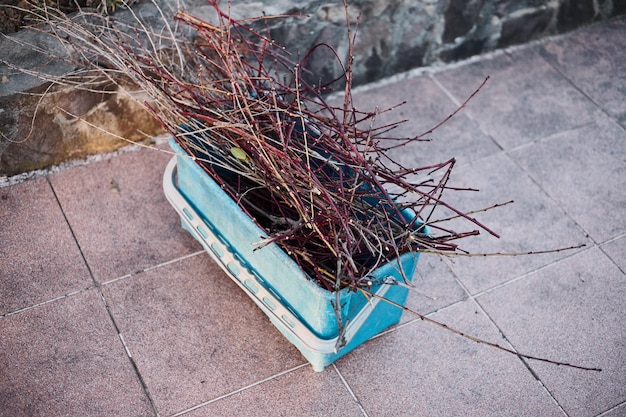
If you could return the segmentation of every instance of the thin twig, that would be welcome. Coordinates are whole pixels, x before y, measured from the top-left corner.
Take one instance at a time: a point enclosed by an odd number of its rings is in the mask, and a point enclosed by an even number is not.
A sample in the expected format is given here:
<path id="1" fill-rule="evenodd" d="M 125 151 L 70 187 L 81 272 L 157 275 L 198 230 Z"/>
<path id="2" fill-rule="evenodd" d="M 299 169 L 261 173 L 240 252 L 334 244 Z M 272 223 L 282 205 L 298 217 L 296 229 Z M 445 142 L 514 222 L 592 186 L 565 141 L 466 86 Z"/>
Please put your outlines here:
<path id="1" fill-rule="evenodd" d="M 502 346 L 496 343 L 488 341 L 466 333 L 451 327 L 444 323 L 437 321 L 415 311 L 405 306 L 399 304 L 384 297 L 370 291 L 364 290 L 370 296 L 381 300 L 419 318 L 421 320 L 442 328 L 464 338 L 483 345 L 489 346 L 514 355 L 520 358 L 544 362 L 559 366 L 563 366 L 583 370 L 601 372 L 601 368 L 582 366 L 565 362 L 553 360 L 532 355 L 521 353 L 511 349 Z"/>

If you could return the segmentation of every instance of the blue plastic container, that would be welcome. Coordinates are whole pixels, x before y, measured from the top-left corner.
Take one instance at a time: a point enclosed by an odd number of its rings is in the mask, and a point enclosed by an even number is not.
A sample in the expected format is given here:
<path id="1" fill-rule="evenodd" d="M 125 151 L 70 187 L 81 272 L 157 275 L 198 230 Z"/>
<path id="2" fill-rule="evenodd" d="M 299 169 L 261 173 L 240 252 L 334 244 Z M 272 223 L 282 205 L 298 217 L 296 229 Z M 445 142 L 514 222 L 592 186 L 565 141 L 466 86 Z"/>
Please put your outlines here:
<path id="1" fill-rule="evenodd" d="M 338 295 L 324 289 L 308 278 L 299 266 L 275 243 L 254 251 L 255 246 L 266 234 L 232 199 L 203 169 L 184 152 L 174 140 L 170 140 L 170 145 L 178 155 L 169 164 L 164 175 L 164 191 L 171 204 L 180 214 L 183 227 L 191 233 L 227 273 L 255 302 L 268 316 L 285 337 L 296 346 L 310 363 L 315 371 L 320 371 L 361 344 L 400 320 L 402 310 L 375 297 L 366 298 L 360 291 L 354 292 L 347 289 L 340 291 L 341 318 L 344 328 L 341 335 L 334 305 Z M 408 294 L 408 287 L 392 283 L 403 283 L 399 261 L 407 278 L 412 279 L 420 253 L 409 253 L 403 255 L 397 260 L 384 265 L 373 272 L 373 281 L 390 283 L 373 287 L 372 291 L 397 304 L 404 305 Z"/>

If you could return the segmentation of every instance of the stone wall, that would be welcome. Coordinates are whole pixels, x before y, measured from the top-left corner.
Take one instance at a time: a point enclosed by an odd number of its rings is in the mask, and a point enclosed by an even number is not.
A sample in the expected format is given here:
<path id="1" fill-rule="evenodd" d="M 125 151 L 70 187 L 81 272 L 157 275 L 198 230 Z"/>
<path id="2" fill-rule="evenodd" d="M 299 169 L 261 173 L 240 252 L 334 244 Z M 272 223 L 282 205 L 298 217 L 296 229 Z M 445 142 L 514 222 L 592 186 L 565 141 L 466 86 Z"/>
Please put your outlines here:
<path id="1" fill-rule="evenodd" d="M 356 85 L 369 82 L 417 67 L 442 64 L 500 48 L 571 30 L 584 25 L 626 13 L 626 1 L 620 0 L 351 0 L 349 17 L 352 23 L 359 19 L 358 34 L 354 50 L 354 81 Z M 56 46 L 33 32 L 20 31 L 0 39 L 0 176 L 46 167 L 65 160 L 111 150 L 125 144 L 114 135 L 136 140 L 159 132 L 159 126 L 132 96 L 119 91 L 110 91 L 106 94 L 79 92 L 72 88 L 55 89 L 42 99 L 40 94 L 48 88 L 47 84 L 14 70 L 1 62 L 6 61 L 30 68 L 45 68 L 51 73 L 59 74 L 69 69 L 61 65 L 49 63 L 47 56 L 26 45 L 34 45 L 48 51 Z M 333 48 L 344 62 L 348 54 L 345 10 L 342 1 L 298 0 L 231 0 L 231 14 L 237 18 L 286 13 L 300 16 L 269 20 L 271 37 L 295 53 L 305 51 L 322 42 Z M 318 48 L 306 62 L 311 82 L 324 81 L 336 78 L 341 72 L 341 67 L 329 48 Z M 186 7 L 191 13 L 208 20 L 212 19 L 211 8 L 202 0 L 190 0 Z M 133 8 L 150 16 L 150 3 L 140 2 Z M 81 116 L 72 118 L 69 113 Z"/>
<path id="2" fill-rule="evenodd" d="M 435 65 L 463 59 L 478 54 L 564 32 L 590 23 L 626 13 L 626 1 L 620 0 L 351 0 L 350 5 L 350 17 L 353 22 L 360 16 L 354 58 L 354 80 L 356 84 L 366 83 L 417 67 Z M 304 51 L 318 43 L 326 43 L 338 51 L 345 61 L 347 53 L 346 19 L 342 1 L 266 0 L 262 1 L 242 0 L 232 3 L 232 11 L 239 16 L 251 16 L 263 11 L 267 13 L 300 13 L 308 16 L 274 21 L 271 30 L 273 38 L 293 51 Z M 309 61 L 308 66 L 312 72 L 325 80 L 335 78 L 340 72 L 340 67 L 328 50 L 321 49 Z M 202 15 L 204 6 L 196 10 Z"/>

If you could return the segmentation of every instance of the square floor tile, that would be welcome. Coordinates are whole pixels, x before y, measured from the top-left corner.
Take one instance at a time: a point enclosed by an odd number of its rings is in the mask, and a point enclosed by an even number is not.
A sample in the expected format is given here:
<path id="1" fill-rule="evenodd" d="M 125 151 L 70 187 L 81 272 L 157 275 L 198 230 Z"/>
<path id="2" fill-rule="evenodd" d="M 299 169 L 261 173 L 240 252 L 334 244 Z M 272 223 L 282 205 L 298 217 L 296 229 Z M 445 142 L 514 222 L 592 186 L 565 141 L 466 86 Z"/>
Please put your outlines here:
<path id="1" fill-rule="evenodd" d="M 573 220 L 547 195 L 534 182 L 520 167 L 505 154 L 501 153 L 478 161 L 473 164 L 457 169 L 448 185 L 478 188 L 479 192 L 450 192 L 447 201 L 453 206 L 465 212 L 471 212 L 509 201 L 513 203 L 489 211 L 476 213 L 472 216 L 500 235 L 500 239 L 494 237 L 468 221 L 455 220 L 449 223 L 452 228 L 458 231 L 480 230 L 481 235 L 458 240 L 460 247 L 473 254 L 522 253 L 530 251 L 543 251 L 569 247 L 590 242 Z M 470 293 L 475 294 L 549 264 L 572 253 L 571 251 L 533 255 L 456 257 L 451 255 L 448 259 L 451 268 Z"/>
<path id="2" fill-rule="evenodd" d="M 52 299 L 77 290 L 86 288 L 92 284 L 89 272 L 51 188 L 44 177 L 0 189 L 0 288 L 0 315 Z"/>
<path id="3" fill-rule="evenodd" d="M 90 267 L 96 279 L 101 282 L 131 273 L 201 250 L 200 246 L 181 228 L 179 217 L 167 201 L 162 189 L 162 179 L 164 168 L 171 156 L 154 150 L 143 150 L 126 154 L 104 161 L 62 172 L 51 176 L 52 184 Z"/>
<path id="4" fill-rule="evenodd" d="M 240 417 L 273 416 L 305 416 L 309 417 L 344 416 L 362 417 L 363 414 L 335 371 L 331 368 L 321 373 L 311 372 L 310 368 L 306 367 L 288 373 L 197 409 L 186 415 L 190 417 L 236 416 Z"/>
<path id="5" fill-rule="evenodd" d="M 594 416 L 626 401 L 626 333 L 624 327 L 624 301 L 626 297 L 626 276 L 597 248 L 591 248 L 515 282 L 479 297 L 478 301 L 518 351 L 525 353 L 583 366 L 602 368 L 602 372 L 586 371 L 557 366 L 535 361 L 528 361 L 531 367 L 569 415 L 573 417 Z"/>
<path id="6" fill-rule="evenodd" d="M 428 323 L 419 321 L 407 325 L 368 342 L 338 362 L 337 366 L 365 410 L 371 416 L 498 416 L 563 416 L 561 411 L 550 396 L 532 376 L 517 357 L 471 341 Z M 501 335 L 473 301 L 466 301 L 434 314 L 432 318 L 443 322 L 461 331 L 499 343 L 503 343 Z"/>
<path id="7" fill-rule="evenodd" d="M 104 294 L 126 342 L 150 391 L 159 414 L 169 415 L 213 399 L 306 362 L 294 346 L 289 343 L 255 304 L 223 272 L 207 255 L 202 254 L 108 284 L 103 287 Z"/>
<path id="8" fill-rule="evenodd" d="M 512 55 L 500 54 L 491 59 L 486 59 L 437 74 L 436 78 L 461 102 L 470 95 L 488 74 L 491 78 L 483 88 L 468 104 L 467 110 L 479 123 L 482 129 L 492 136 L 504 149 L 510 149 L 549 135 L 589 123 L 600 111 L 590 100 L 546 62 L 537 52 L 531 49 L 516 50 Z"/>
<path id="9" fill-rule="evenodd" d="M 395 138 L 410 138 L 426 133 L 443 121 L 456 110 L 457 106 L 432 79 L 427 76 L 398 79 L 378 87 L 373 87 L 366 90 L 357 90 L 354 97 L 357 108 L 366 111 L 372 111 L 376 108 L 381 111 L 406 101 L 406 103 L 389 112 L 376 115 L 376 126 L 382 126 L 402 120 L 407 120 L 383 136 Z M 452 158 L 459 158 L 462 164 L 481 157 L 489 155 L 500 150 L 497 144 L 478 127 L 477 123 L 470 119 L 466 113 L 462 111 L 433 132 L 422 136 L 426 141 L 415 141 L 400 148 L 391 150 L 389 154 L 399 162 L 408 167 L 414 168 L 446 161 Z"/>
<path id="10" fill-rule="evenodd" d="M 153 411 L 107 312 L 96 290 L 90 290 L 0 319 L 0 417 L 41 416 L 154 416 Z"/>
<path id="11" fill-rule="evenodd" d="M 546 192 L 598 243 L 603 242 L 626 232 L 626 168 L 626 131 L 611 119 L 603 118 L 590 125 L 571 131 L 556 135 L 529 147 L 516 150 L 510 154 Z"/>
<path id="12" fill-rule="evenodd" d="M 538 48 L 543 57 L 575 83 L 575 85 L 588 95 L 600 106 L 613 116 L 626 116 L 626 54 L 626 18 L 622 17 L 606 24 L 593 26 L 575 32 L 569 36 L 553 41 Z"/>

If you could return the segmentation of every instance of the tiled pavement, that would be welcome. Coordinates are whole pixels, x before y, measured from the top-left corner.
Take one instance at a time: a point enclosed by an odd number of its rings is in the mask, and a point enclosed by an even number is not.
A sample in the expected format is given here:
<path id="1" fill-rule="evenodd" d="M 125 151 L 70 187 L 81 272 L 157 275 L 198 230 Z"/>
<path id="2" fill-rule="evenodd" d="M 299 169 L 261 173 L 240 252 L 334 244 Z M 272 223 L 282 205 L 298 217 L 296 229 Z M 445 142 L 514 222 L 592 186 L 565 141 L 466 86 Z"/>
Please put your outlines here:
<path id="1" fill-rule="evenodd" d="M 398 134 L 423 132 L 448 114 L 489 74 L 492 78 L 465 110 L 432 136 L 433 140 L 403 151 L 405 161 L 431 162 L 455 156 L 458 162 L 454 183 L 479 186 L 481 193 L 468 193 L 458 204 L 468 210 L 514 199 L 515 204 L 478 215 L 504 237 L 478 239 L 472 249 L 485 252 L 539 250 L 585 243 L 583 249 L 536 256 L 445 259 L 423 255 L 409 304 L 413 309 L 462 330 L 525 353 L 603 369 L 601 373 L 577 370 L 516 357 L 462 338 L 407 315 L 400 326 L 367 343 L 321 373 L 316 373 L 183 229 L 160 189 L 161 176 L 169 156 L 161 152 L 139 151 L 0 188 L 0 416 L 274 416 L 626 416 L 626 18 L 622 18 L 550 40 L 485 56 L 459 65 L 408 74 L 357 90 L 360 107 L 385 106 L 408 100 L 395 116 L 411 119 Z"/>

